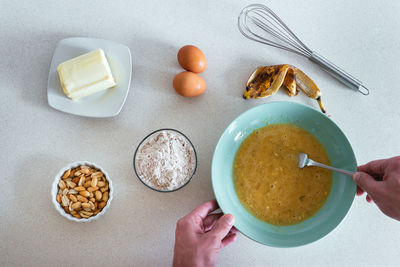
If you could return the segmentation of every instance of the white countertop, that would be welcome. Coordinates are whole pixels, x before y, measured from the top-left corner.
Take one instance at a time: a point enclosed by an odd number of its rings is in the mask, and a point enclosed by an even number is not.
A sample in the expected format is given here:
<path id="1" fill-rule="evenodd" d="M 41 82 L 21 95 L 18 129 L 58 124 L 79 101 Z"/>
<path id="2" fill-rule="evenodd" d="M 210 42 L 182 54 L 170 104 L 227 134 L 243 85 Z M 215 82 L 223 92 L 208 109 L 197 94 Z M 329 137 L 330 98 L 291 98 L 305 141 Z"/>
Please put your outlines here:
<path id="1" fill-rule="evenodd" d="M 234 118 L 251 107 L 274 100 L 296 101 L 318 108 L 317 103 L 303 96 L 289 98 L 283 91 L 267 99 L 246 102 L 242 97 L 245 81 L 256 66 L 286 63 L 302 68 L 318 85 L 323 93 L 326 108 L 331 117 L 344 131 L 353 147 L 359 164 L 400 154 L 399 134 L 400 130 L 400 39 L 398 34 L 400 1 L 268 1 L 269 5 L 306 44 L 358 78 L 372 89 L 368 98 L 345 87 L 310 62 L 300 57 L 247 40 L 237 31 L 236 20 L 241 8 L 254 1 L 168 1 L 75 1 L 2 1 L 0 11 L 0 109 L 1 163 L 0 228 L 0 266 L 45 265 L 158 266 L 171 265 L 176 221 L 200 203 L 213 198 L 210 175 L 212 153 L 221 133 Z M 47 77 L 51 59 L 56 43 L 62 38 L 84 36 L 113 40 L 131 47 L 133 66 L 131 89 L 124 107 L 116 118 L 94 119 L 75 116 L 60 112 L 48 106 L 46 96 Z M 345 219 L 334 231 L 319 241 L 297 248 L 281 249 L 264 246 L 240 235 L 237 242 L 221 251 L 218 264 L 222 266 L 300 265 L 304 266 L 399 265 L 400 223 L 384 216 L 375 205 L 367 204 L 363 198 L 357 198 Z M 135 176 L 132 166 L 133 151 L 143 137 L 154 130 L 163 127 L 177 128 L 189 137 L 198 151 L 199 168 L 192 182 L 182 190 L 167 194 L 157 193 L 145 187 Z M 63 165 L 80 160 L 87 160 L 99 164 L 109 172 L 115 186 L 115 197 L 108 212 L 97 221 L 86 224 L 70 222 L 58 214 L 50 200 L 50 187 L 54 176 Z M 178 96 L 172 88 L 172 78 L 181 70 L 176 59 L 177 49 L 186 44 L 193 44 L 201 48 L 207 57 L 208 67 L 202 75 L 208 86 L 205 95 L 191 99 Z"/>

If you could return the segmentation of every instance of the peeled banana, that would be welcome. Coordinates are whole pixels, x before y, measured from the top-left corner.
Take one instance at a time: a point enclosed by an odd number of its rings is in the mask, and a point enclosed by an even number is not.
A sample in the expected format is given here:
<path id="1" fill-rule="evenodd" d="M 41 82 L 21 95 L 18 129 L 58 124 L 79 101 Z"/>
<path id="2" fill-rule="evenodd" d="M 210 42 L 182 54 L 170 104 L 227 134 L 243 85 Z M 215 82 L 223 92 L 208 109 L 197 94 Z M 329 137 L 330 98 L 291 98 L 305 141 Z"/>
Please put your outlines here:
<path id="1" fill-rule="evenodd" d="M 267 97 L 276 93 L 282 85 L 286 88 L 289 96 L 294 96 L 298 94 L 298 87 L 302 91 L 309 97 L 317 101 L 322 112 L 326 113 L 324 106 L 321 99 L 321 92 L 315 83 L 302 71 L 294 66 L 285 64 L 286 65 L 278 65 L 259 67 L 253 72 L 247 82 L 245 91 L 243 96 L 245 99 L 256 98 L 262 98 Z"/>

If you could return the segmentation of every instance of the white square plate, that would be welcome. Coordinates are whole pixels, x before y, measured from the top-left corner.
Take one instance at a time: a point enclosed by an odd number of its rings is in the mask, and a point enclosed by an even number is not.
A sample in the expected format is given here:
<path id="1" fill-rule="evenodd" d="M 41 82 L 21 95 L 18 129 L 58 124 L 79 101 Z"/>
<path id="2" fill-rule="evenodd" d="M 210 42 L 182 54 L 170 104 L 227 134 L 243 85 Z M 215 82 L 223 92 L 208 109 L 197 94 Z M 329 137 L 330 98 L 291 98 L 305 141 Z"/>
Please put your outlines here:
<path id="1" fill-rule="evenodd" d="M 61 40 L 57 45 L 53 56 L 50 68 L 48 81 L 47 92 L 48 102 L 50 106 L 58 110 L 76 115 L 90 117 L 110 117 L 118 115 L 124 104 L 129 91 L 132 71 L 132 63 L 130 49 L 126 46 L 121 44 L 106 40 L 90 38 L 76 37 Z M 116 86 L 112 88 L 105 90 L 78 100 L 71 100 L 65 95 L 60 84 L 57 68 L 60 63 L 99 48 L 103 49 L 109 63 L 113 75 L 116 81 Z"/>

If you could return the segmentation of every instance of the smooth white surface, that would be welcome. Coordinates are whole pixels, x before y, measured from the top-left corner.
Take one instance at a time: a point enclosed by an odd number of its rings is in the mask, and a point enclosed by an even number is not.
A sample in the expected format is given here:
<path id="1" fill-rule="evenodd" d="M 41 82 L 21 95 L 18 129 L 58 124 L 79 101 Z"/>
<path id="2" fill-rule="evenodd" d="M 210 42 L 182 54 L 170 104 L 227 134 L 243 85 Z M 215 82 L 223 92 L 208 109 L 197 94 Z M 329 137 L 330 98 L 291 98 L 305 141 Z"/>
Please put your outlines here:
<path id="1" fill-rule="evenodd" d="M 132 64 L 130 49 L 124 45 L 112 41 L 93 38 L 74 37 L 62 39 L 57 44 L 51 61 L 47 89 L 48 104 L 55 109 L 65 112 L 81 116 L 101 118 L 115 116 L 119 114 L 126 100 L 130 87 Z M 61 63 L 99 48 L 103 49 L 106 56 L 116 83 L 114 87 L 102 91 L 78 100 L 72 100 L 65 95 L 61 86 L 58 73 L 57 68 Z"/>
<path id="2" fill-rule="evenodd" d="M 214 148 L 222 131 L 238 115 L 251 107 L 273 100 L 290 100 L 311 105 L 317 109 L 317 103 L 300 94 L 291 99 L 283 91 L 267 100 L 242 100 L 245 81 L 256 66 L 288 63 L 300 68 L 316 82 L 322 91 L 327 111 L 349 138 L 359 163 L 400 154 L 399 138 L 400 126 L 399 100 L 400 96 L 400 39 L 397 33 L 400 26 L 400 1 L 316 1 L 267 1 L 269 5 L 307 45 L 356 77 L 372 90 L 367 98 L 343 86 L 313 64 L 300 57 L 244 39 L 237 30 L 236 20 L 241 8 L 254 1 L 49 1 L 2 2 L 0 10 L 0 88 L 1 184 L 0 205 L 0 266 L 42 265 L 161 266 L 171 265 L 176 221 L 199 204 L 213 197 L 210 178 L 210 164 Z M 83 118 L 57 111 L 48 106 L 46 96 L 47 77 L 53 52 L 58 41 L 72 36 L 86 36 L 111 40 L 125 44 L 131 49 L 133 62 L 131 91 L 121 112 L 117 117 L 104 119 Z M 399 266 L 400 223 L 386 217 L 373 205 L 367 204 L 363 198 L 357 198 L 345 220 L 328 236 L 310 245 L 291 249 L 268 248 L 242 236 L 233 244 L 220 252 L 218 264 L 222 266 L 265 266 L 274 265 L 297 266 Z M 162 194 L 146 188 L 134 175 L 132 161 L 134 151 L 141 140 L 151 131 L 165 127 L 176 128 L 188 136 L 197 150 L 199 163 L 195 177 L 185 188 L 173 193 Z M 87 159 L 104 167 L 112 177 L 115 191 L 114 200 L 107 213 L 94 222 L 83 224 L 67 221 L 59 215 L 52 205 L 49 192 L 54 176 L 61 167 L 80 159 Z M 207 91 L 197 98 L 187 99 L 176 94 L 172 87 L 173 76 L 182 71 L 176 60 L 177 49 L 186 44 L 193 44 L 201 48 L 207 58 L 208 67 L 201 75 L 207 83 Z"/>

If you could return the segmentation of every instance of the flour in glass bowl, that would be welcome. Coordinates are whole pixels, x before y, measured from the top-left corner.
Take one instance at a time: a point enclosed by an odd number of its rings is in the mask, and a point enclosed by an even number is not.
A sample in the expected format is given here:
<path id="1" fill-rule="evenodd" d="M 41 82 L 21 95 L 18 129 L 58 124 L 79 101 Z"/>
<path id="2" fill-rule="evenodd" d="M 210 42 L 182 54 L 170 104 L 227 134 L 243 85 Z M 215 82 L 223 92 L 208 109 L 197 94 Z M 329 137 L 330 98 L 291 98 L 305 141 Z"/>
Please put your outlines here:
<path id="1" fill-rule="evenodd" d="M 161 191 L 169 191 L 177 189 L 184 185 L 191 178 L 196 167 L 196 157 L 194 149 L 192 145 L 187 139 L 187 138 L 178 132 L 171 130 L 162 130 L 154 133 L 146 138 L 141 144 L 137 150 L 135 157 L 135 165 L 136 171 L 140 179 L 146 184 L 151 187 Z"/>

